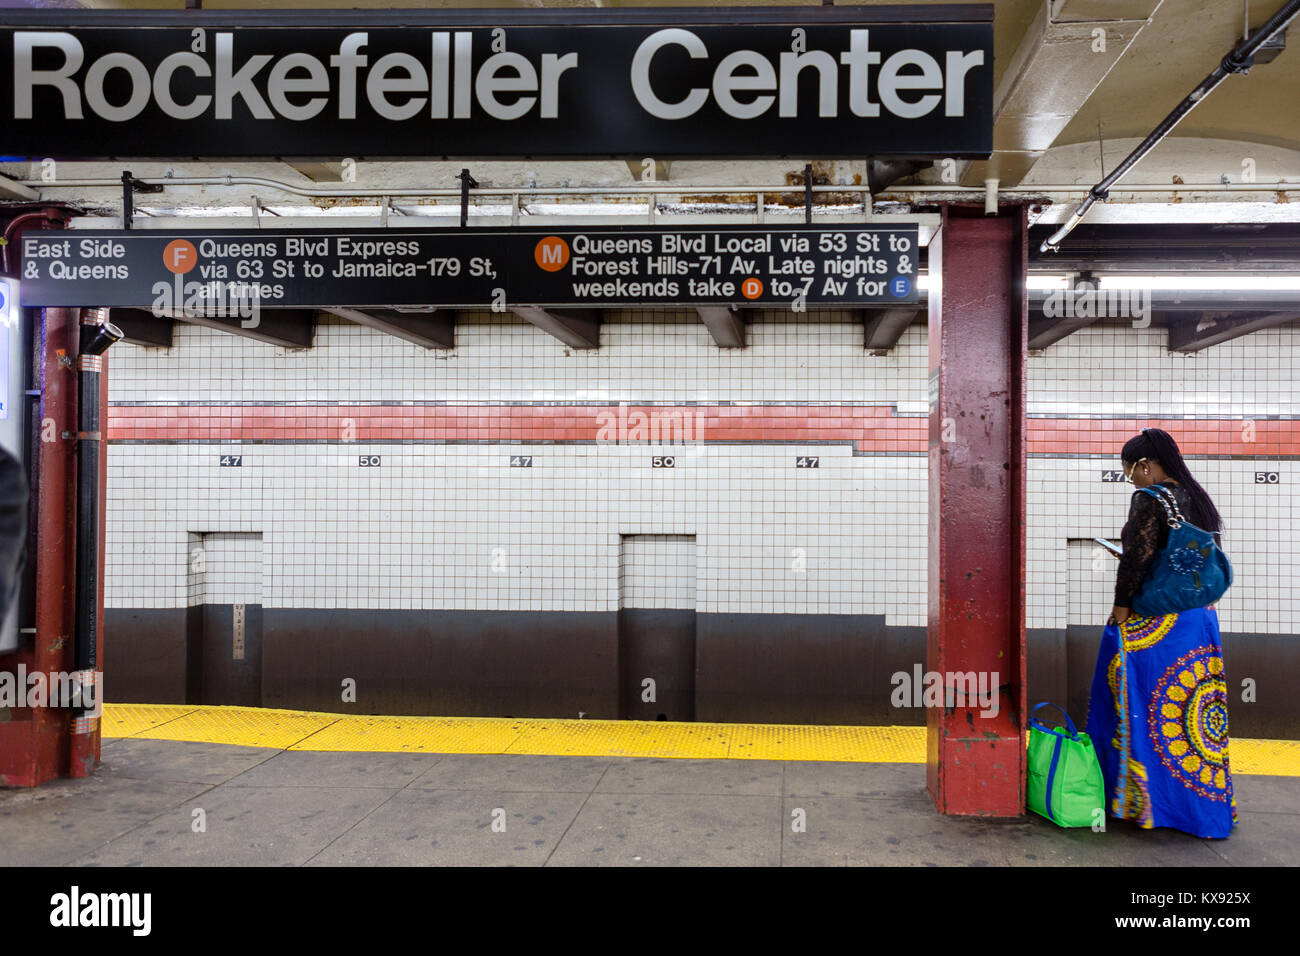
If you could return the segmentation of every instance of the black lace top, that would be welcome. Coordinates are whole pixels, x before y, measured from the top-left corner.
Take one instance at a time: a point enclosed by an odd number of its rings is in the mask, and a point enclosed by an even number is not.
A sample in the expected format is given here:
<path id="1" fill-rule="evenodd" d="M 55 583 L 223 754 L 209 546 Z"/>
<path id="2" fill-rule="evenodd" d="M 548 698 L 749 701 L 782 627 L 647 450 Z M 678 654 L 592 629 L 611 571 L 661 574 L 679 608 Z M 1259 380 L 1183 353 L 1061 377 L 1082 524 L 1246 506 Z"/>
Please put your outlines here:
<path id="1" fill-rule="evenodd" d="M 1138 489 L 1133 492 L 1128 519 L 1122 531 L 1122 556 L 1119 563 L 1114 600 L 1114 606 L 1131 608 L 1133 596 L 1137 593 L 1150 568 L 1167 543 L 1170 530 L 1164 506 L 1147 492 Z M 1158 483 L 1172 492 L 1182 516 L 1199 527 L 1205 528 L 1204 517 L 1193 502 L 1186 488 L 1176 481 L 1166 480 Z M 1216 533 L 1216 543 L 1222 541 Z"/>

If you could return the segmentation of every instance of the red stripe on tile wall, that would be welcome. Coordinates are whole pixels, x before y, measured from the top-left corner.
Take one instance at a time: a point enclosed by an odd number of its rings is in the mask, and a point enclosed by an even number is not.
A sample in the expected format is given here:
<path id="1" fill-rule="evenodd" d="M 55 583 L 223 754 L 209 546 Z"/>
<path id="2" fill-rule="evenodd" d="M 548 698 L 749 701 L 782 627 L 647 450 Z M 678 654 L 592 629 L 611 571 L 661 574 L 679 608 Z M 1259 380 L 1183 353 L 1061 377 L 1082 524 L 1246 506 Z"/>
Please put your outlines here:
<path id="1" fill-rule="evenodd" d="M 809 405 L 580 406 L 576 405 L 296 406 L 269 405 L 223 406 L 120 405 L 109 408 L 109 441 L 280 442 L 492 441 L 551 442 L 595 441 L 622 442 L 853 442 L 860 452 L 926 452 L 928 419 L 898 415 L 888 406 Z M 1031 418 L 1028 422 L 1028 451 L 1032 454 L 1117 454 L 1124 441 L 1146 425 L 1163 428 L 1173 435 L 1186 455 L 1236 455 L 1269 458 L 1300 456 L 1300 421 L 1288 419 L 1159 419 Z"/>

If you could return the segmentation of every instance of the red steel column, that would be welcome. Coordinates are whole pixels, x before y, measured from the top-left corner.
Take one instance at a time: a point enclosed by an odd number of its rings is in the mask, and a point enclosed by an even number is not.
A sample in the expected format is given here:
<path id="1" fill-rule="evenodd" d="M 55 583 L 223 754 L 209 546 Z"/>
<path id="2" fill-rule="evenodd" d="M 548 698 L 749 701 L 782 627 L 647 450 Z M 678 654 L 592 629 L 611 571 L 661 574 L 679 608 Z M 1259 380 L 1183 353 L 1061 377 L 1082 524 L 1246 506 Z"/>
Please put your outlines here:
<path id="1" fill-rule="evenodd" d="M 929 453 L 927 671 L 938 675 L 947 691 L 944 707 L 927 707 L 927 787 L 939 812 L 948 814 L 1008 817 L 1024 814 L 1025 628 L 1025 374 L 1027 331 L 1025 280 L 1028 250 L 1026 208 L 1004 205 L 996 216 L 985 216 L 982 207 L 945 206 L 940 232 L 929 247 Z M 965 691 L 973 678 L 996 690 L 996 706 L 985 707 Z"/>

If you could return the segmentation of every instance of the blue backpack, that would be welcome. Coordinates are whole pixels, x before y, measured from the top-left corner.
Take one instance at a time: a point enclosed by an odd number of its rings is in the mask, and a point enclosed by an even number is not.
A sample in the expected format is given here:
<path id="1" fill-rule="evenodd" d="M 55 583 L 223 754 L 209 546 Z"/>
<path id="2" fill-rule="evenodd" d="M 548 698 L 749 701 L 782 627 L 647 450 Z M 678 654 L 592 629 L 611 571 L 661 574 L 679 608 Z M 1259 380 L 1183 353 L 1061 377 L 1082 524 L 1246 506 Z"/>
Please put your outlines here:
<path id="1" fill-rule="evenodd" d="M 1179 510 L 1176 499 L 1167 488 L 1154 485 L 1140 489 L 1159 500 L 1164 507 L 1170 530 L 1168 542 L 1152 566 L 1133 600 L 1133 612 L 1144 617 L 1153 617 L 1207 606 L 1219 600 L 1232 583 L 1233 573 L 1230 561 L 1214 539 L 1213 534 L 1188 523 Z"/>

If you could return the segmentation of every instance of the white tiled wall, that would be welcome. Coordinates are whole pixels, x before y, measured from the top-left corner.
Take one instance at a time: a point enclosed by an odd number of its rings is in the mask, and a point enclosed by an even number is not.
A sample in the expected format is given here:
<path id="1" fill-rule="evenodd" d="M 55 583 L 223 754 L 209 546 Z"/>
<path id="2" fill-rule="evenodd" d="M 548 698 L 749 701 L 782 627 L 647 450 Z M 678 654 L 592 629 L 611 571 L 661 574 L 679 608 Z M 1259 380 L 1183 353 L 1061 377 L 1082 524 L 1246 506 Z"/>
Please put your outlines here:
<path id="1" fill-rule="evenodd" d="M 1096 625 L 1098 621 L 1098 608 L 1109 607 L 1113 599 L 1117 559 L 1087 539 L 1075 539 L 1069 541 L 1064 565 L 1068 570 L 1068 604 L 1065 623 L 1072 625 Z"/>
<path id="2" fill-rule="evenodd" d="M 619 606 L 622 535 L 695 536 L 694 605 L 699 611 L 883 614 L 891 625 L 925 624 L 927 459 L 922 455 L 855 455 L 848 445 L 691 445 L 668 448 L 620 445 L 350 444 L 111 444 L 109 450 L 107 601 L 113 607 L 175 607 L 191 599 L 187 568 L 192 534 L 261 533 L 261 599 L 270 607 L 450 608 L 522 610 L 614 610 Z M 751 328 L 749 349 L 718 350 L 693 314 L 620 312 L 606 321 L 600 351 L 574 352 L 527 324 L 484 313 L 458 327 L 454 353 L 431 352 L 359 326 L 324 324 L 312 350 L 288 351 L 215 331 L 180 326 L 170 351 L 119 345 L 110 355 L 111 402 L 671 401 L 896 403 L 901 413 L 925 411 L 926 343 L 924 326 L 912 326 L 888 358 L 863 350 L 861 326 L 845 314 L 761 315 Z M 1162 331 L 1087 328 L 1030 360 L 1030 414 L 1242 417 L 1298 414 L 1300 330 L 1284 327 L 1250 334 L 1193 356 L 1168 355 Z M 1291 462 L 1193 457 L 1189 465 L 1221 510 L 1238 581 L 1219 607 L 1224 629 L 1300 634 L 1300 611 L 1291 590 L 1300 562 Z M 1070 574 L 1086 573 L 1067 557 L 1067 539 L 1119 535 L 1133 487 L 1099 480 L 1101 470 L 1117 467 L 1119 446 L 1108 456 L 1029 459 L 1029 627 L 1063 627 L 1068 620 L 1105 622 L 1114 581 L 1112 558 L 1088 600 L 1096 607 L 1070 607 Z M 1283 484 L 1264 487 L 1252 483 L 1257 468 L 1282 471 Z M 649 459 L 663 451 L 675 455 L 676 468 L 652 470 Z M 818 469 L 793 469 L 794 455 L 820 455 Z M 220 454 L 244 454 L 243 468 L 218 468 Z M 533 468 L 508 468 L 510 454 L 533 454 Z M 382 468 L 357 468 L 360 454 L 382 455 Z"/>
<path id="3" fill-rule="evenodd" d="M 1300 415 L 1300 376 L 1295 361 L 1300 343 L 1300 327 L 1293 325 L 1254 332 L 1195 353 L 1171 353 L 1166 349 L 1167 333 L 1164 328 L 1135 329 L 1126 327 L 1084 328 L 1055 344 L 1029 360 L 1028 412 L 1061 414 L 1239 416 Z"/>
<path id="4" fill-rule="evenodd" d="M 620 606 L 624 608 L 661 608 L 695 610 L 697 571 L 695 538 L 687 535 L 626 535 L 621 537 Z"/>
<path id="5" fill-rule="evenodd" d="M 923 614 L 925 460 L 852 457 L 848 446 L 390 445 L 359 443 L 352 445 L 115 445 L 110 456 L 108 605 L 163 608 L 184 600 L 187 531 L 263 531 L 264 578 L 267 606 L 595 610 L 617 609 L 620 535 L 696 535 L 699 546 L 698 610 L 886 613 L 888 595 L 854 583 L 882 579 L 896 600 L 907 593 L 914 606 L 894 605 L 894 613 Z M 152 501 L 187 501 L 168 521 L 136 507 L 142 489 Z M 792 474 L 795 454 L 821 454 L 820 467 Z M 673 469 L 651 469 L 651 457 L 668 452 L 677 460 Z M 243 453 L 243 468 L 219 468 L 219 455 Z M 533 468 L 508 468 L 509 455 L 533 455 Z M 358 455 L 381 455 L 381 468 L 357 468 Z M 893 492 L 875 499 L 875 489 Z"/>
<path id="6" fill-rule="evenodd" d="M 455 351 L 430 350 L 341 320 L 319 324 L 314 349 L 292 350 L 258 343 L 217 330 L 178 325 L 172 350 L 118 346 L 111 355 L 111 401 L 518 401 L 761 401 L 781 395 L 805 401 L 899 403 L 903 411 L 926 412 L 925 328 L 917 324 L 907 330 L 900 348 L 884 358 L 865 354 L 863 328 L 848 312 L 788 313 L 758 312 L 745 349 L 719 349 L 693 311 L 606 311 L 599 350 L 573 350 L 514 315 L 479 312 L 458 314 Z"/>
<path id="7" fill-rule="evenodd" d="M 244 532 L 217 532 L 200 534 L 192 533 L 187 534 L 188 548 L 188 605 L 193 606 L 207 604 L 261 604 L 262 598 L 263 548 L 260 534 Z"/>

